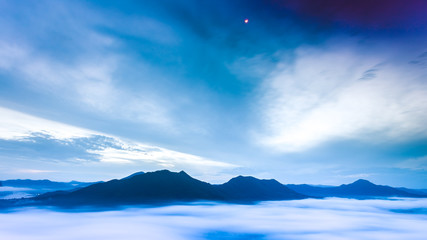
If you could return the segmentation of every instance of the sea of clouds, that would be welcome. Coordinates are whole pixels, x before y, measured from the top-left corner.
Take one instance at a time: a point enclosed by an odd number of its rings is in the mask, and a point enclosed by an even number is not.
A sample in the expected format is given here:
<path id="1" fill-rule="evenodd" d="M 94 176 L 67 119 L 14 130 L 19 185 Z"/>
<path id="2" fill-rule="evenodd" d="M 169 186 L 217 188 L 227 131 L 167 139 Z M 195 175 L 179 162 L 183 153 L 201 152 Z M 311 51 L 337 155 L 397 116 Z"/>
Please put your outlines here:
<path id="1" fill-rule="evenodd" d="M 263 202 L 255 205 L 247 205 L 208 203 L 154 207 L 138 207 L 101 211 L 78 211 L 29 208 L 10 211 L 4 211 L 0 213 L 0 239 L 20 240 L 97 239 L 148 239 L 152 240 L 225 239 L 284 239 L 288 240 L 299 239 L 326 239 L 330 240 L 341 239 L 381 239 L 394 240 L 400 239 L 422 240 L 427 236 L 427 199 L 414 199 L 362 200 L 330 198 L 328 199 L 313 199 L 290 201 Z"/>

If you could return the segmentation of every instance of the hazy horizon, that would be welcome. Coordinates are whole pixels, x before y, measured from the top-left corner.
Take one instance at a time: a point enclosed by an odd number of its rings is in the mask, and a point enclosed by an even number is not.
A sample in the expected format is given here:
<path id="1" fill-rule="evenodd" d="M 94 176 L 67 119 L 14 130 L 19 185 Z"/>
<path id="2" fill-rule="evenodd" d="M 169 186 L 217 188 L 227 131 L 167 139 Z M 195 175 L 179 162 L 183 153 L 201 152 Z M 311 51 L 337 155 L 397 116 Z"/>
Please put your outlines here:
<path id="1" fill-rule="evenodd" d="M 138 171 L 125 176 L 120 177 L 116 178 L 102 180 L 102 179 L 95 181 L 79 181 L 74 179 L 69 181 L 57 181 L 50 179 L 45 178 L 41 179 L 0 179 L 0 182 L 10 180 L 28 180 L 41 181 L 46 180 L 54 182 L 62 182 L 69 183 L 74 181 L 79 182 L 88 183 L 102 181 L 108 181 L 116 179 L 122 179 L 130 176 L 136 173 L 139 173 L 144 171 Z M 285 185 L 288 184 L 306 184 L 314 186 L 339 186 L 345 184 L 350 184 L 355 182 L 359 180 L 365 180 L 369 181 L 369 179 L 360 178 L 350 182 L 344 182 L 337 185 L 327 185 L 315 183 L 299 182 L 301 183 L 290 183 L 292 182 L 287 183 L 278 181 L 280 183 Z M 225 183 L 234 178 L 240 176 L 249 177 L 253 177 L 255 176 L 245 175 L 236 175 L 227 180 L 220 182 L 211 182 L 196 178 L 195 179 L 203 181 L 212 184 L 221 184 Z M 408 188 L 410 187 L 402 186 L 385 185 L 385 186 L 398 187 L 403 187 Z M 3 187 L 7 190 L 8 187 L 0 186 L 0 191 L 4 191 Z M 273 179 L 275 178 L 259 178 L 262 180 L 268 180 Z M 151 171 L 151 172 L 167 170 L 168 169 L 160 169 L 158 170 Z M 22 188 L 24 192 L 24 190 L 28 190 L 29 189 L 23 188 Z M 182 170 L 180 170 L 184 172 L 186 171 Z M 377 183 L 373 182 L 371 182 L 375 184 Z M 416 189 L 418 188 L 414 188 L 412 189 Z M 16 189 L 19 190 L 19 188 Z"/>

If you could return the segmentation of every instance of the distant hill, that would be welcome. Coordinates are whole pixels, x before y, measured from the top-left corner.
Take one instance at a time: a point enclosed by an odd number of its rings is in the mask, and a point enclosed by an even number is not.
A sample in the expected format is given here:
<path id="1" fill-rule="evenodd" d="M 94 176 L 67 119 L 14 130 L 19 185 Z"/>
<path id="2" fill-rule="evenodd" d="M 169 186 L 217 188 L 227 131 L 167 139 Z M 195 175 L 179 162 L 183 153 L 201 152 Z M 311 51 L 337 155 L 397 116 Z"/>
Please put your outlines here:
<path id="1" fill-rule="evenodd" d="M 410 189 L 402 187 L 398 187 L 400 188 L 395 188 L 406 192 L 407 192 L 419 195 L 427 195 L 427 189 Z"/>
<path id="2" fill-rule="evenodd" d="M 6 180 L 0 182 L 0 199 L 10 199 L 25 198 L 29 198 L 45 193 L 55 191 L 63 190 L 68 191 L 88 186 L 94 183 L 80 182 L 75 181 L 67 182 L 56 182 L 48 180 L 41 180 L 19 179 L 13 180 Z"/>
<path id="3" fill-rule="evenodd" d="M 47 180 L 40 180 L 20 179 L 16 179 L 14 180 L 8 180 L 0 181 L 0 186 L 9 187 L 24 188 L 28 188 L 40 190 L 44 189 L 49 190 L 67 190 L 76 188 L 81 187 L 85 187 L 90 185 L 94 183 L 80 182 L 75 181 L 67 182 L 58 182 Z"/>
<path id="4" fill-rule="evenodd" d="M 427 194 L 424 195 L 421 193 L 418 194 L 400 189 L 387 186 L 377 185 L 370 182 L 366 180 L 360 179 L 350 184 L 344 184 L 339 186 L 333 187 L 321 187 L 304 184 L 299 185 L 291 184 L 285 185 L 293 190 L 302 194 L 309 194 L 310 196 L 323 197 L 346 197 L 357 198 L 380 197 L 427 197 Z"/>

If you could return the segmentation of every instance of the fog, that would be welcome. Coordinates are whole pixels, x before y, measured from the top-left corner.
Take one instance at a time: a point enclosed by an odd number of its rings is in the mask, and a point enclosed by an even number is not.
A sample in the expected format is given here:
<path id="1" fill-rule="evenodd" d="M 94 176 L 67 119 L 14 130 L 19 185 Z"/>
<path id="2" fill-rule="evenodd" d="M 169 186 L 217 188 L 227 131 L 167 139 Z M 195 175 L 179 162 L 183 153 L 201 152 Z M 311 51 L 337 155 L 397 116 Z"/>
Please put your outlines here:
<path id="1" fill-rule="evenodd" d="M 185 239 L 294 239 L 326 239 L 330 240 L 341 239 L 400 239 L 424 240 L 427 235 L 427 199 L 354 200 L 348 199 L 331 198 L 322 200 L 314 199 L 291 201 L 264 202 L 254 205 L 242 205 L 207 203 L 153 207 L 126 208 L 118 210 L 98 211 L 72 211 L 31 208 L 21 209 L 0 213 L 0 239 L 18 240 L 35 239 L 45 240 L 70 239 L 136 239 L 163 240 L 172 239 L 176 240 Z"/>
<path id="2" fill-rule="evenodd" d="M 0 187 L 0 199 L 7 199 L 22 198 L 31 197 L 35 194 L 31 194 L 31 192 L 38 192 L 34 189 L 17 187 L 1 186 L 3 187 Z"/>

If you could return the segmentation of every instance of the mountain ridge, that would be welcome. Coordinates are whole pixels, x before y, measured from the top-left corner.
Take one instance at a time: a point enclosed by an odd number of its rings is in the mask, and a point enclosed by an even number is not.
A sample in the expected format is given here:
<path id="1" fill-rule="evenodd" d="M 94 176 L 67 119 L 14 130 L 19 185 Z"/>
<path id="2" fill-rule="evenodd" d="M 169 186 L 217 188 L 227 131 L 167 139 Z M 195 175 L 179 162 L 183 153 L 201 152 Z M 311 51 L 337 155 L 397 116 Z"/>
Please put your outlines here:
<path id="1" fill-rule="evenodd" d="M 377 185 L 367 180 L 363 179 L 359 179 L 349 184 L 343 184 L 339 186 L 327 186 L 321 187 L 304 184 L 286 184 L 289 188 L 297 192 L 305 194 L 309 192 L 311 196 L 322 197 L 338 197 L 359 198 L 382 197 L 427 197 L 427 195 L 412 193 L 398 188 L 394 188 L 389 186 Z"/>
<path id="2" fill-rule="evenodd" d="M 148 204 L 157 204 L 179 202 L 207 201 L 252 203 L 262 201 L 287 200 L 296 200 L 308 198 L 338 197 L 351 198 L 405 197 L 427 197 L 427 194 L 418 194 L 387 186 L 377 185 L 367 180 L 361 179 L 349 184 L 343 184 L 339 186 L 316 186 L 304 184 L 297 185 L 293 184 L 283 184 L 274 179 L 260 179 L 250 176 L 237 176 L 222 184 L 212 184 L 195 179 L 183 171 L 177 172 L 172 172 L 168 170 L 160 170 L 152 172 L 138 172 L 120 179 L 115 179 L 105 182 L 100 182 L 72 190 L 49 192 L 35 197 L 22 200 L 15 200 L 14 205 L 41 205 L 64 206 L 102 206 Z"/>
<path id="3" fill-rule="evenodd" d="M 116 204 L 120 205 L 131 204 L 139 204 L 165 202 L 213 201 L 232 202 L 251 202 L 269 200 L 280 200 L 301 199 L 309 197 L 302 194 L 297 193 L 275 180 L 263 180 L 252 177 L 245 177 L 241 176 L 231 179 L 226 183 L 217 185 L 213 185 L 193 178 L 184 171 L 176 172 L 172 172 L 168 170 L 159 170 L 159 171 L 143 173 L 129 176 L 121 179 L 115 179 L 105 182 L 99 183 L 67 193 L 62 192 L 57 195 L 53 194 L 43 194 L 33 199 L 36 201 L 43 202 L 55 205 L 79 205 L 83 204 L 94 205 L 109 205 Z"/>

